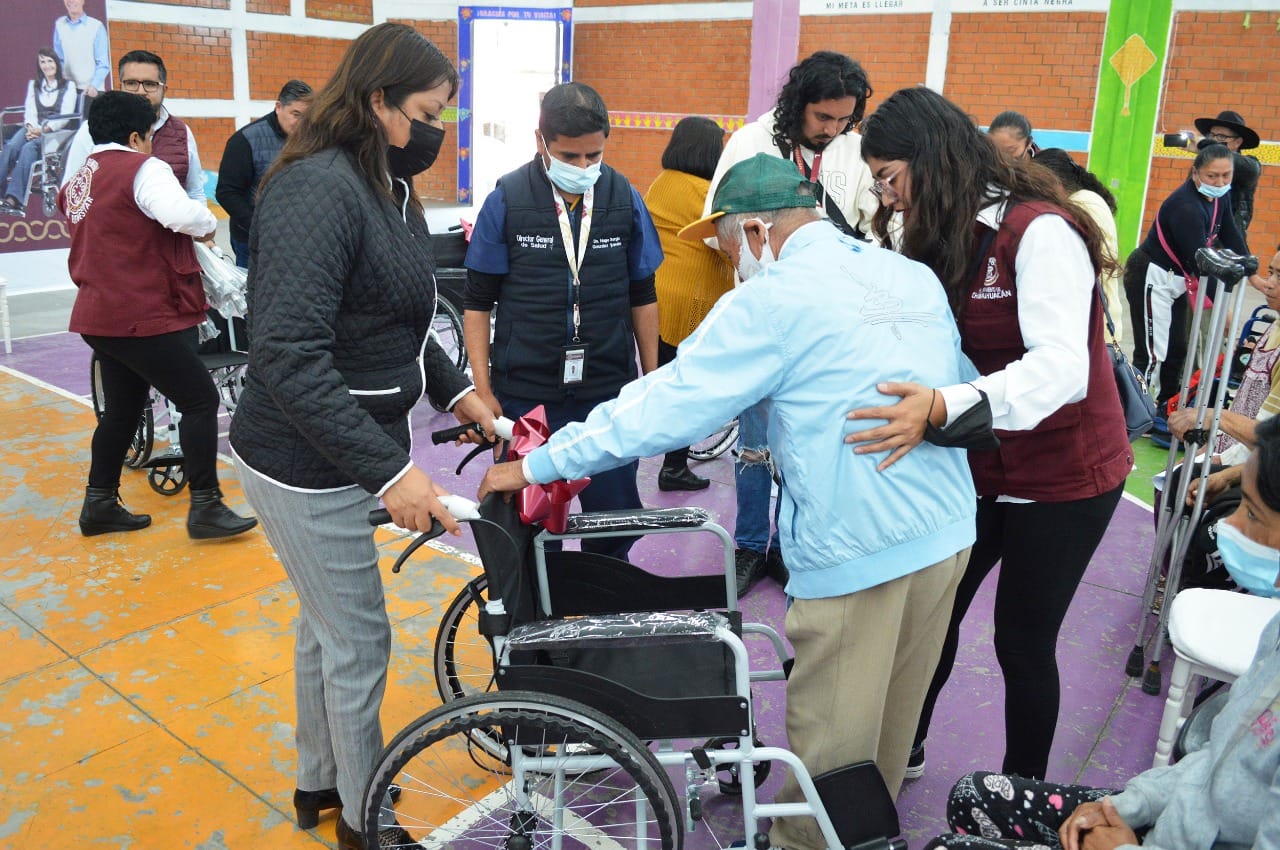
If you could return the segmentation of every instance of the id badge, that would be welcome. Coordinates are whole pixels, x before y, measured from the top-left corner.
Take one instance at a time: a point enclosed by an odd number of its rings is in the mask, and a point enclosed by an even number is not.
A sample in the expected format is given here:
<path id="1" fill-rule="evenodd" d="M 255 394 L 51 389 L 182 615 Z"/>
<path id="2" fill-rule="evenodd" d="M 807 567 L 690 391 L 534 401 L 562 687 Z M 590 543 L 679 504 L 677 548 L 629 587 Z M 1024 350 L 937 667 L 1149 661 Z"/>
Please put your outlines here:
<path id="1" fill-rule="evenodd" d="M 562 348 L 562 375 L 561 386 L 568 387 L 578 385 L 584 381 L 587 350 L 587 346 L 578 344 Z"/>

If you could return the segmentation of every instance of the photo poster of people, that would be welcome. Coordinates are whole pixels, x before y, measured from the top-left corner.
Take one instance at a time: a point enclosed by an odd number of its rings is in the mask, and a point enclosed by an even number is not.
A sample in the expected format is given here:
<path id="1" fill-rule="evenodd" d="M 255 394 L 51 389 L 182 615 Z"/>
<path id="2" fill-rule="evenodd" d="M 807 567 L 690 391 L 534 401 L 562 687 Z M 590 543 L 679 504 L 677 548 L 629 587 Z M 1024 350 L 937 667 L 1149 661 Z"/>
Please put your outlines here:
<path id="1" fill-rule="evenodd" d="M 69 233 L 65 219 L 56 208 L 56 191 L 62 175 L 62 156 L 81 120 L 82 91 L 101 77 L 102 39 L 107 38 L 106 0 L 4 0 L 5 20 L 0 35 L 0 254 L 70 247 Z M 114 58 L 108 41 L 105 55 L 108 69 L 104 82 L 94 90 L 113 88 Z M 46 117 L 42 127 L 28 127 L 27 116 L 31 110 Z M 69 103 L 74 105 L 70 114 L 60 111 Z M 56 28 L 67 37 L 55 38 Z"/>

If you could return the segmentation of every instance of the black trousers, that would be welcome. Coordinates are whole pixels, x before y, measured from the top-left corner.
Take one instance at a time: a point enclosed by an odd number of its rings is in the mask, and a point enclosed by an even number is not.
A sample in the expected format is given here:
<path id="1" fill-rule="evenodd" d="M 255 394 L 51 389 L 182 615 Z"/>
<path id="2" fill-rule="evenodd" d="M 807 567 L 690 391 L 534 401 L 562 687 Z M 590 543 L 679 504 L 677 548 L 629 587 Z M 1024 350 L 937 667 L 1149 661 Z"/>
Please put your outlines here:
<path id="1" fill-rule="evenodd" d="M 1000 562 L 994 616 L 994 646 L 1004 677 L 1006 749 L 1002 772 L 1029 778 L 1044 779 L 1058 715 L 1060 690 L 1056 653 L 1058 633 L 1076 589 L 1112 517 L 1123 491 L 1122 485 L 1105 494 L 1076 501 L 1056 503 L 1007 503 L 990 496 L 978 500 L 977 534 L 966 572 L 959 585 L 941 658 L 927 695 L 915 741 L 918 746 L 925 741 L 938 696 L 951 673 L 957 653 L 960 625 L 980 585 L 996 563 Z"/>
<path id="2" fill-rule="evenodd" d="M 677 470 L 687 468 L 689 447 L 683 447 L 666 452 L 662 466 L 666 469 Z M 658 345 L 658 366 L 663 366 L 675 360 L 678 346 L 674 346 L 659 338 Z"/>
<path id="3" fill-rule="evenodd" d="M 1159 369 L 1159 391 L 1157 399 L 1157 415 L 1162 419 L 1167 417 L 1166 402 L 1180 392 L 1183 372 L 1191 329 L 1189 325 L 1191 313 L 1189 298 L 1184 294 L 1173 301 L 1166 357 Z M 1132 364 L 1139 372 L 1146 374 L 1152 358 L 1147 345 L 1148 331 L 1145 318 L 1146 280 L 1150 257 L 1139 248 L 1131 253 L 1126 263 L 1123 276 L 1126 299 L 1129 306 L 1134 338 Z"/>
<path id="4" fill-rule="evenodd" d="M 180 412 L 179 437 L 189 484 L 194 491 L 218 487 L 216 464 L 219 396 L 210 375 L 197 355 L 198 331 L 194 328 L 151 337 L 109 337 L 81 335 L 98 356 L 105 410 L 93 434 L 89 486 L 97 488 L 118 488 L 122 464 L 153 386 L 168 398 Z"/>

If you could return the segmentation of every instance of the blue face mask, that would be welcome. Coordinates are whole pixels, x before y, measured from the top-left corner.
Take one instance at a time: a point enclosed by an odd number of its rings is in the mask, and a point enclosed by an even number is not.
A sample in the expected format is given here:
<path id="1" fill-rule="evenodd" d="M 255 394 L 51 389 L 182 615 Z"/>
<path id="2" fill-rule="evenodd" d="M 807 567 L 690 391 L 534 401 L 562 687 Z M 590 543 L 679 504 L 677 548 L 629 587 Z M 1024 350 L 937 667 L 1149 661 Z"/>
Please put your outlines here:
<path id="1" fill-rule="evenodd" d="M 1217 199 L 1222 197 L 1228 193 L 1231 189 L 1231 183 L 1224 186 L 1217 187 L 1202 183 L 1198 187 L 1198 191 L 1205 197 L 1211 199 Z"/>
<path id="2" fill-rule="evenodd" d="M 1280 551 L 1263 545 L 1250 539 L 1234 526 L 1222 521 L 1216 525 L 1219 553 L 1228 572 L 1240 587 L 1253 594 L 1264 597 L 1280 597 L 1280 588 L 1275 587 L 1280 574 Z"/>
<path id="3" fill-rule="evenodd" d="M 559 160 L 552 156 L 546 168 L 549 178 L 554 185 L 564 192 L 575 195 L 582 195 L 597 182 L 601 172 L 601 162 L 593 163 L 585 168 L 581 168 Z"/>

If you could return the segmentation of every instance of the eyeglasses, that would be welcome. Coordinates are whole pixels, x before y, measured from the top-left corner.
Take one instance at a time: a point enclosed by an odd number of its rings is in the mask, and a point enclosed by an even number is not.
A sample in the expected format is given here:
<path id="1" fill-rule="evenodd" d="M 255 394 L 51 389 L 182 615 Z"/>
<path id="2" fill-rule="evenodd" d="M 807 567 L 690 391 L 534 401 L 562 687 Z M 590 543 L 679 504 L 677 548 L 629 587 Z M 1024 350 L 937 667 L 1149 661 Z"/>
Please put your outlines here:
<path id="1" fill-rule="evenodd" d="M 891 203 L 899 197 L 897 190 L 893 188 L 892 183 L 897 177 L 907 167 L 904 165 L 888 177 L 881 179 L 875 179 L 869 191 L 879 200 Z"/>
<path id="2" fill-rule="evenodd" d="M 1241 136 L 1222 133 L 1211 133 L 1207 136 L 1214 141 L 1224 143 L 1237 140 L 1242 138 Z"/>
<path id="3" fill-rule="evenodd" d="M 126 79 L 121 81 L 121 88 L 126 91 L 133 92 L 144 91 L 148 93 L 155 93 L 167 85 L 159 81 L 149 80 Z"/>

